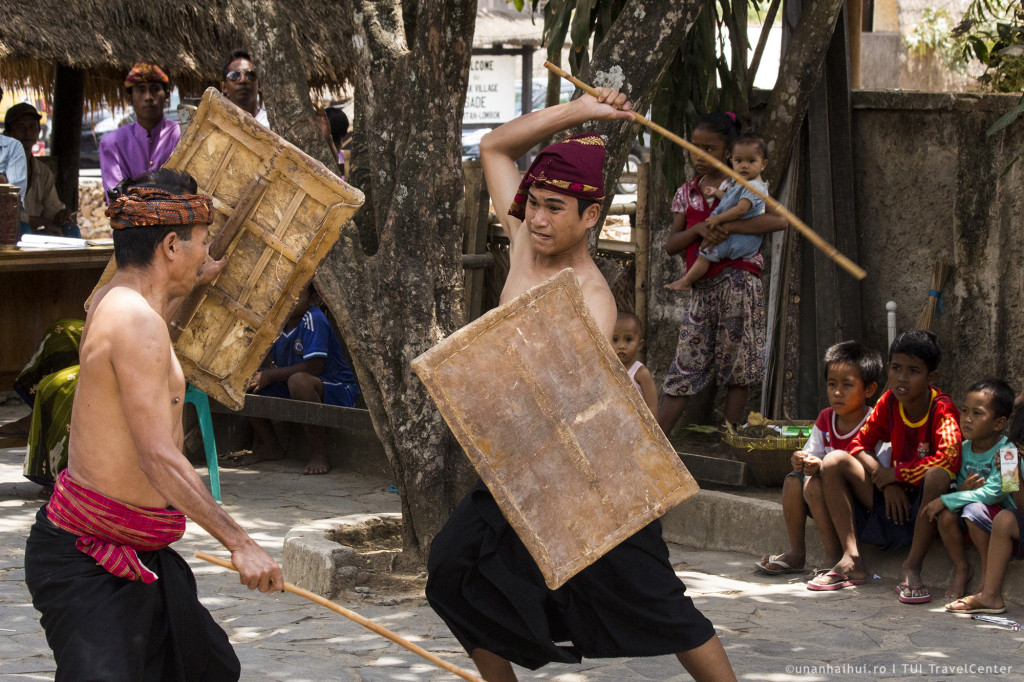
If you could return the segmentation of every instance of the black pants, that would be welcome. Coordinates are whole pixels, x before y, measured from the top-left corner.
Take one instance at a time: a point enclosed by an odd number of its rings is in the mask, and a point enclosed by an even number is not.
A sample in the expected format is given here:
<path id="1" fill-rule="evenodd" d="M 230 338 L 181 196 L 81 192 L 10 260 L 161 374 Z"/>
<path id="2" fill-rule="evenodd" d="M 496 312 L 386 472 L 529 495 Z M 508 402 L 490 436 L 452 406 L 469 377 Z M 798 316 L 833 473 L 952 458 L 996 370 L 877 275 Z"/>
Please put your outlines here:
<path id="1" fill-rule="evenodd" d="M 689 651 L 707 642 L 715 634 L 711 622 L 694 606 L 670 564 L 659 521 L 649 524 L 554 591 L 548 589 L 536 564 L 502 513 L 487 488 L 479 482 L 432 541 L 428 565 L 427 599 L 468 652 L 480 647 L 524 667 L 535 669 L 549 662 L 577 663 L 584 657 L 626 657 L 670 654 Z"/>
<path id="2" fill-rule="evenodd" d="M 185 680 L 234 681 L 240 677 L 240 664 L 225 634 L 198 600 L 195 579 L 186 562 L 170 548 L 137 554 L 144 565 L 160 577 L 150 585 L 113 576 L 75 546 L 76 536 L 53 525 L 41 508 L 26 544 L 25 567 L 26 581 L 57 664 L 56 680 L 103 680 L 114 681 Z"/>

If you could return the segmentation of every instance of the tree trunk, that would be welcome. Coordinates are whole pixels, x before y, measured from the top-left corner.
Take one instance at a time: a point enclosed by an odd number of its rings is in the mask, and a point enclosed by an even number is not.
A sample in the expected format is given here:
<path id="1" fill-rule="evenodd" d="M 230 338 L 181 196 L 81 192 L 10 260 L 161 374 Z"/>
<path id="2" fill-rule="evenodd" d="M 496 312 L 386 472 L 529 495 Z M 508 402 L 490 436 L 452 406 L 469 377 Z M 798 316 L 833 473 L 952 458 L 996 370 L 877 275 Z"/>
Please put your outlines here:
<path id="1" fill-rule="evenodd" d="M 664 74 L 700 12 L 702 4 L 699 0 L 631 0 L 621 11 L 612 27 L 596 47 L 590 63 L 580 76 L 582 81 L 596 87 L 611 87 L 626 92 L 633 104 L 633 110 L 646 115 Z M 607 157 L 605 165 L 606 209 L 611 203 L 617 182 L 630 149 L 643 127 L 638 123 L 594 122 L 580 127 L 584 131 L 595 131 L 607 137 Z"/>
<path id="2" fill-rule="evenodd" d="M 766 113 L 761 123 L 761 134 L 768 143 L 768 157 L 774 161 L 766 168 L 765 179 L 769 187 L 777 187 L 788 162 L 789 155 L 800 129 L 813 92 L 821 80 L 826 56 L 844 0 L 809 0 L 804 6 L 802 15 L 793 32 L 794 39 L 790 40 L 781 59 L 778 79 L 770 97 Z"/>
<path id="3" fill-rule="evenodd" d="M 468 463 L 410 366 L 411 360 L 462 325 L 462 286 L 461 249 L 463 180 L 461 165 L 461 113 L 467 85 L 476 7 L 475 0 L 422 4 L 407 3 L 408 15 L 397 0 L 364 0 L 353 9 L 361 25 L 339 28 L 339 35 L 352 35 L 351 44 L 339 48 L 359 51 L 355 139 L 351 182 L 366 193 L 366 204 L 348 226 L 316 277 L 317 287 L 339 323 L 376 430 L 393 467 L 402 498 L 405 549 L 423 553 L 466 488 Z M 275 0 L 240 0 L 239 8 L 251 29 L 250 49 L 261 68 L 262 87 L 272 128 L 331 168 L 336 164 L 316 124 L 305 73 L 294 55 L 299 52 L 286 17 L 278 15 Z"/>
<path id="4" fill-rule="evenodd" d="M 299 49 L 286 14 L 278 14 L 279 9 L 286 10 L 286 6 L 274 0 L 238 0 L 237 8 L 243 19 L 243 24 L 250 27 L 247 46 L 255 64 L 259 65 L 261 91 L 271 129 L 305 152 L 323 163 L 333 172 L 337 167 L 337 159 L 332 157 L 329 145 L 321 133 L 316 121 L 315 111 L 309 96 L 310 89 L 307 76 L 300 61 L 294 58 Z"/>
<path id="5" fill-rule="evenodd" d="M 402 499 L 405 550 L 424 552 L 473 479 L 467 460 L 410 365 L 411 360 L 463 325 L 461 254 L 464 192 L 461 159 L 461 118 L 467 83 L 476 10 L 475 0 L 449 0 L 439 3 L 406 3 L 406 15 L 397 0 L 363 0 L 356 5 L 361 21 L 352 44 L 359 52 L 359 71 L 356 84 L 356 151 L 352 162 L 353 183 L 366 193 L 367 202 L 322 268 L 316 283 L 338 319 L 356 365 L 359 380 L 376 429 L 395 472 Z"/>

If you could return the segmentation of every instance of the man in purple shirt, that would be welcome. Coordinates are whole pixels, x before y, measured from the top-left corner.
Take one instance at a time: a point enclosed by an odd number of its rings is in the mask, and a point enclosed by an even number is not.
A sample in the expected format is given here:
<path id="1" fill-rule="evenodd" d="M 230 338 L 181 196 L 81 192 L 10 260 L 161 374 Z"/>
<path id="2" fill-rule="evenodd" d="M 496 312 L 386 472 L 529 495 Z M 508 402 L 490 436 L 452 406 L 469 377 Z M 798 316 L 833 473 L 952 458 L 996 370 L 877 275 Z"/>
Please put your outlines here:
<path id="1" fill-rule="evenodd" d="M 166 119 L 163 112 L 170 91 L 169 78 L 157 65 L 138 61 L 129 73 L 124 82 L 131 99 L 136 118 L 135 122 L 104 135 L 100 140 L 99 151 L 102 180 L 105 192 L 110 192 L 122 179 L 138 177 L 147 171 L 157 170 L 166 162 L 180 138 L 180 131 L 177 123 Z"/>

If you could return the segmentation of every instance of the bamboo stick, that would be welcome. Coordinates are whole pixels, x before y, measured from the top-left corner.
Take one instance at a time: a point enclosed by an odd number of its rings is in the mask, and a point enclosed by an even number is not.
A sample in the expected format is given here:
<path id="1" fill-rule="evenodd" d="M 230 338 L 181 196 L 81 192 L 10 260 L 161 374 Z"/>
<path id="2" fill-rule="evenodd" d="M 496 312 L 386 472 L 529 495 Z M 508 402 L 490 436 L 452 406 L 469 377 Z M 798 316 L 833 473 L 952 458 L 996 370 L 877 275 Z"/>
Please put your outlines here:
<path id="1" fill-rule="evenodd" d="M 374 622 L 355 612 L 341 606 L 314 593 L 286 582 L 284 586 L 284 590 L 298 595 L 315 602 L 353 621 L 390 640 L 463 679 L 473 682 L 485 682 L 481 678 L 457 666 L 442 659 Z M 235 566 L 229 561 L 202 551 L 197 551 L 195 556 L 200 559 L 237 572 Z"/>
<path id="2" fill-rule="evenodd" d="M 802 221 L 769 195 L 763 193 L 741 177 L 727 165 L 670 131 L 635 112 L 630 111 L 634 120 L 667 138 L 697 155 L 765 200 L 766 204 L 783 217 L 817 248 L 857 279 L 863 279 L 867 276 L 864 270 L 817 234 Z M 545 62 L 545 67 L 569 81 L 592 96 L 599 96 L 598 91 L 551 63 Z"/>

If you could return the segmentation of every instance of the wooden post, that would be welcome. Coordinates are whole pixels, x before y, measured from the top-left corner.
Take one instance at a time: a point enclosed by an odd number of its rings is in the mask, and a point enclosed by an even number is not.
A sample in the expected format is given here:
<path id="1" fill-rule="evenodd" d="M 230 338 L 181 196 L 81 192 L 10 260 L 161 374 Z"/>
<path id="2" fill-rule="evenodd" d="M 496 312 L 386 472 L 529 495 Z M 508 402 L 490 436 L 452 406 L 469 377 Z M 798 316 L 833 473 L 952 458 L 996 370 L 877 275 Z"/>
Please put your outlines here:
<path id="1" fill-rule="evenodd" d="M 465 203 L 463 245 L 463 253 L 472 255 L 485 253 L 487 244 L 489 209 L 489 197 L 480 160 L 464 162 L 465 192 Z M 482 306 L 485 284 L 485 268 L 475 268 L 465 272 L 464 299 L 464 315 L 467 323 L 479 317 L 482 312 Z"/>
<path id="2" fill-rule="evenodd" d="M 84 71 L 61 64 L 57 64 L 54 87 L 52 135 L 51 152 L 57 161 L 56 184 L 58 195 L 71 213 L 77 212 L 78 205 L 79 165 L 82 123 L 84 107 Z"/>
<path id="3" fill-rule="evenodd" d="M 643 325 L 645 338 L 650 327 L 648 323 L 647 304 L 650 239 L 650 227 L 647 206 L 648 180 L 650 172 L 650 163 L 641 163 L 637 170 L 637 194 L 635 219 L 631 237 L 635 245 L 635 300 L 634 305 L 635 313 Z M 640 352 L 640 360 L 646 362 L 646 342 Z"/>
<path id="4" fill-rule="evenodd" d="M 532 85 L 533 57 L 534 46 L 531 44 L 522 46 L 522 58 L 522 101 L 521 114 L 525 114 L 530 113 L 533 109 L 533 89 Z"/>
<path id="5" fill-rule="evenodd" d="M 861 41 L 863 25 L 863 0 L 847 0 L 848 23 L 847 27 L 850 64 L 850 80 L 852 89 L 861 89 Z"/>

